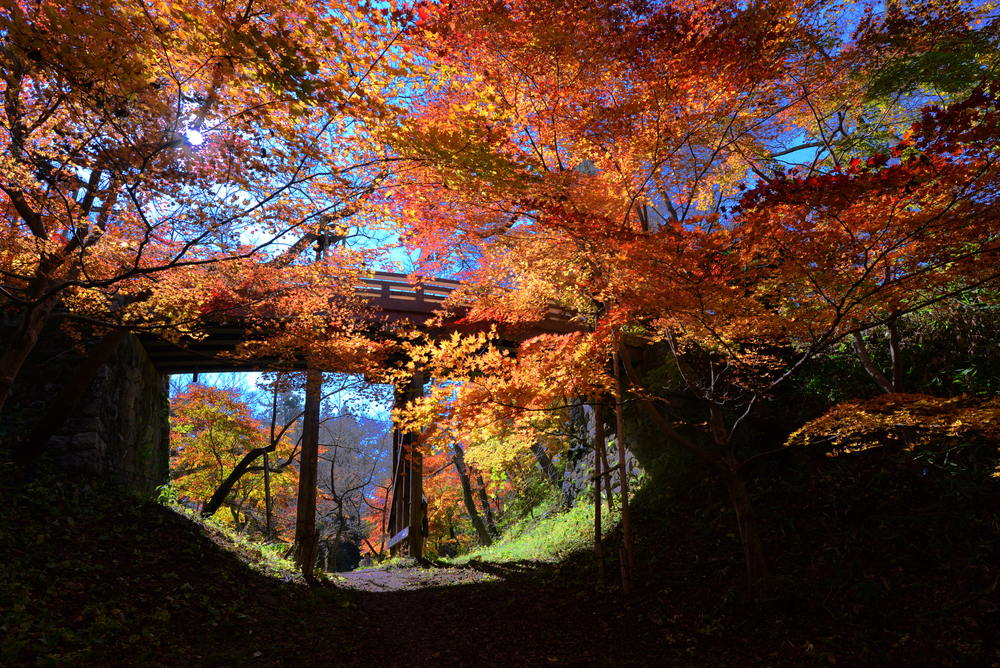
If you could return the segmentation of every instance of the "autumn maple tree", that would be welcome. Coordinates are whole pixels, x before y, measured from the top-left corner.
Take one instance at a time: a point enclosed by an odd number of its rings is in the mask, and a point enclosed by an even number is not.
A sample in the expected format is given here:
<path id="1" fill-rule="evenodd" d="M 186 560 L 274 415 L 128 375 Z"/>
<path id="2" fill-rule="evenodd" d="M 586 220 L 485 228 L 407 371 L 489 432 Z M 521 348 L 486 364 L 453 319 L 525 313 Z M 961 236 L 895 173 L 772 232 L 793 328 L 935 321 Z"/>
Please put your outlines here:
<path id="1" fill-rule="evenodd" d="M 421 362 L 445 381 L 409 413 L 418 424 L 449 420 L 478 442 L 491 434 L 519 434 L 526 447 L 535 416 L 572 400 L 612 394 L 616 377 L 628 376 L 632 391 L 669 444 L 686 450 L 726 485 L 736 511 L 753 599 L 766 596 L 768 573 L 745 478 L 747 462 L 782 446 L 788 431 L 766 406 L 771 394 L 813 356 L 835 343 L 993 279 L 995 245 L 992 87 L 955 87 L 958 103 L 930 109 L 926 82 L 912 77 L 900 90 L 886 90 L 886 70 L 931 56 L 933 41 L 915 29 L 984 40 L 983 11 L 955 5 L 908 14 L 894 4 L 884 13 L 850 3 L 515 3 L 427 7 L 425 21 L 409 32 L 413 42 L 448 75 L 427 89 L 390 139 L 402 158 L 398 186 L 386 206 L 427 260 L 429 271 L 456 268 L 471 284 L 453 300 L 468 311 L 467 321 L 522 326 L 545 317 L 554 305 L 575 317 L 578 332 L 530 339 L 513 356 L 481 334 L 428 344 Z M 663 341 L 673 356 L 676 382 L 703 406 L 700 420 L 679 420 L 631 362 L 626 343 Z M 744 444 L 748 421 L 779 435 Z M 973 49 L 971 69 L 985 75 L 991 62 Z"/>
<path id="2" fill-rule="evenodd" d="M 612 3 L 580 4 L 556 8 L 521 5 L 471 7 L 443 13 L 425 39 L 426 48 L 461 73 L 438 91 L 429 91 L 418 123 L 400 129 L 397 145 L 411 158 L 415 176 L 398 208 L 415 242 L 439 256 L 442 242 L 476 257 L 470 318 L 531 321 L 545 314 L 552 303 L 574 311 L 591 332 L 535 339 L 523 344 L 516 359 L 495 350 L 492 373 L 482 373 L 481 392 L 470 392 L 469 410 L 506 411 L 513 420 L 561 400 L 605 395 L 613 385 L 605 367 L 609 356 L 620 347 L 623 328 L 645 312 L 633 299 L 637 282 L 655 282 L 664 272 L 631 265 L 634 248 L 656 245 L 677 274 L 694 267 L 713 249 L 696 247 L 688 232 L 716 229 L 723 202 L 733 197 L 745 173 L 737 148 L 752 145 L 757 151 L 789 130 L 789 107 L 803 101 L 788 64 L 796 58 L 796 74 L 830 81 L 829 66 L 814 50 L 789 48 L 791 43 L 810 45 L 830 36 L 800 20 L 803 8 L 793 5 L 737 7 L 723 2 L 693 9 L 647 3 L 633 14 Z M 732 467 L 691 445 L 729 484 L 739 515 L 752 587 L 766 578 L 763 557 L 742 479 Z"/>
<path id="3" fill-rule="evenodd" d="M 392 488 L 393 482 L 390 477 L 372 485 L 363 499 L 364 509 L 361 514 L 361 521 L 365 527 L 367 535 L 364 541 L 373 556 L 381 557 L 386 539 L 393 537 L 386 534 L 386 524 L 389 500 L 388 495 Z"/>
<path id="4" fill-rule="evenodd" d="M 398 13 L 334 2 L 169 3 L 103 0 L 92 4 L 7 2 L 0 11 L 0 84 L 3 94 L 3 215 L 0 219 L 0 280 L 5 310 L 16 324 L 0 359 L 0 408 L 44 324 L 52 317 L 180 335 L 194 328 L 218 296 L 212 284 L 232 287 L 242 282 L 223 279 L 255 261 L 269 263 L 280 253 L 268 250 L 288 233 L 317 232 L 361 210 L 363 197 L 379 179 L 377 143 L 369 142 L 371 124 L 391 115 L 392 81 L 404 68 L 390 46 L 398 33 Z"/>
<path id="5" fill-rule="evenodd" d="M 271 444 L 267 427 L 252 415 L 249 408 L 236 391 L 195 384 L 175 398 L 171 419 L 172 476 L 180 498 L 205 506 L 249 453 L 268 448 Z M 265 523 L 265 490 L 262 465 L 258 462 L 228 487 L 223 503 L 229 511 L 231 522 L 241 530 L 252 521 L 261 535 L 269 535 L 270 529 Z M 293 506 L 298 481 L 297 470 L 291 464 L 299 452 L 286 430 L 274 444 L 270 483 L 270 490 L 277 507 Z"/>

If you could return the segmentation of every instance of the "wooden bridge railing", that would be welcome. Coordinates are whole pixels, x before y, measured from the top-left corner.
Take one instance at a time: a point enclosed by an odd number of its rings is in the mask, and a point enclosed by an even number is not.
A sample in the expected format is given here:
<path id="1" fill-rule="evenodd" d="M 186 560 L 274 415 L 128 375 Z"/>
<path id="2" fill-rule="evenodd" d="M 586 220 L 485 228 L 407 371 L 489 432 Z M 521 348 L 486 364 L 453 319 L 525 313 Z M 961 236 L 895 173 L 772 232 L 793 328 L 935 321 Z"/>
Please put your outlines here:
<path id="1" fill-rule="evenodd" d="M 414 285 L 410 281 L 408 275 L 385 272 L 377 272 L 372 277 L 361 279 L 362 285 L 357 288 L 357 293 L 361 296 L 374 300 L 394 300 L 413 301 L 419 303 L 432 303 L 436 306 L 440 306 L 447 297 L 461 285 L 459 281 L 445 280 L 437 280 L 423 281 Z"/>

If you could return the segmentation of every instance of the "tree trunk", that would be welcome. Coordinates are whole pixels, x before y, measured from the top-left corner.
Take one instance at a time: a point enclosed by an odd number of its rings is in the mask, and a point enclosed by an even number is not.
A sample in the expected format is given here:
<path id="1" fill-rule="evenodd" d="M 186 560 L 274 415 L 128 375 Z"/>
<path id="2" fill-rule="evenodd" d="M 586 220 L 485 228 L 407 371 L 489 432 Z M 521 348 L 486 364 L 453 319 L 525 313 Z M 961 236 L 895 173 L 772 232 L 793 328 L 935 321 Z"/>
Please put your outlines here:
<path id="1" fill-rule="evenodd" d="M 770 582 L 764 558 L 763 549 L 750 497 L 734 454 L 728 445 L 731 434 L 727 437 L 722 445 L 727 454 L 726 461 L 721 461 L 695 445 L 674 429 L 649 400 L 641 399 L 642 405 L 670 443 L 688 452 L 704 463 L 712 471 L 722 479 L 728 490 L 735 510 L 747 567 L 748 587 L 751 598 L 756 602 L 762 601 L 769 592 Z M 625 353 L 621 357 L 628 377 L 634 385 L 638 387 L 638 378 Z M 721 413 L 716 414 L 717 405 L 713 405 L 711 422 L 713 432 L 717 432 L 721 424 Z"/>
<path id="2" fill-rule="evenodd" d="M 230 510 L 234 525 L 237 535 L 243 532 L 241 530 L 242 526 L 240 520 L 240 514 L 237 508 L 230 506 Z"/>
<path id="3" fill-rule="evenodd" d="M 619 355 L 617 351 L 612 354 L 615 383 L 616 435 L 618 454 L 618 464 L 621 495 L 621 508 L 624 539 L 624 548 L 622 564 L 623 578 L 623 591 L 627 594 L 631 593 L 634 589 L 633 558 L 633 547 L 630 526 L 628 478 L 626 468 L 626 452 L 624 434 L 624 424 L 622 404 L 623 396 L 620 374 Z"/>
<path id="4" fill-rule="evenodd" d="M 338 562 L 339 548 L 345 523 L 342 510 L 343 506 L 343 502 L 342 501 L 338 503 L 337 513 L 338 527 L 335 536 L 332 558 L 333 562 L 333 567 L 332 572 L 338 572 Z"/>
<path id="5" fill-rule="evenodd" d="M 127 335 L 127 331 L 123 329 L 115 329 L 107 333 L 87 355 L 72 378 L 62 389 L 57 399 L 35 426 L 16 454 L 16 460 L 29 475 L 37 468 L 45 448 L 52 437 L 65 425 L 66 421 L 73 413 L 97 372 Z"/>
<path id="6" fill-rule="evenodd" d="M 595 424 L 594 465 L 595 471 L 594 475 L 595 487 L 594 502 L 595 506 L 594 525 L 595 536 L 594 543 L 596 560 L 600 579 L 603 583 L 605 576 L 602 549 L 601 490 L 602 484 L 602 462 L 601 451 L 603 447 L 605 437 L 600 403 L 595 402 Z"/>
<path id="7" fill-rule="evenodd" d="M 898 328 L 897 320 L 894 318 L 889 321 L 887 326 L 890 334 L 890 343 L 889 348 L 892 367 L 892 385 L 895 392 L 899 393 L 903 392 L 903 364 L 900 338 Z"/>
<path id="8" fill-rule="evenodd" d="M 536 459 L 537 463 L 551 485 L 558 487 L 559 483 L 556 469 L 551 459 L 542 445 L 536 442 L 530 448 Z"/>
<path id="9" fill-rule="evenodd" d="M 875 364 L 869 354 L 861 332 L 853 332 L 852 339 L 854 346 L 862 365 L 879 387 L 887 394 L 892 394 L 896 392 L 896 388 L 892 384 Z"/>
<path id="10" fill-rule="evenodd" d="M 485 546 L 492 545 L 493 540 L 475 506 L 470 481 L 464 460 L 464 451 L 458 443 L 453 443 L 454 456 L 453 460 L 460 479 L 463 493 L 463 501 L 470 519 L 478 534 L 481 544 Z"/>
<path id="11" fill-rule="evenodd" d="M 901 393 L 903 389 L 903 365 L 901 345 L 897 321 L 894 317 L 888 322 L 887 326 L 889 333 L 889 349 L 892 368 L 892 381 L 888 379 L 871 359 L 861 332 L 853 332 L 853 340 L 854 346 L 862 365 L 880 388 L 887 394 Z M 912 449 L 918 442 L 917 430 L 911 426 L 903 426 L 899 431 L 907 448 Z"/>
<path id="12" fill-rule="evenodd" d="M 722 477 L 730 495 L 736 515 L 746 563 L 750 597 L 756 604 L 761 602 L 770 594 L 770 580 L 765 561 L 763 548 L 750 496 L 741 473 L 737 471 L 731 471 Z"/>
<path id="13" fill-rule="evenodd" d="M 380 546 L 377 552 L 378 558 L 380 562 L 382 561 L 384 548 L 386 540 L 385 539 L 385 534 L 386 524 L 389 507 L 389 494 L 391 487 L 386 489 L 385 499 L 382 506 L 382 516 L 381 529 L 382 527 Z M 369 547 L 372 547 L 369 542 Z"/>
<path id="14" fill-rule="evenodd" d="M 209 501 L 205 503 L 201 512 L 202 517 L 209 517 L 215 513 L 225 500 L 232 488 L 247 472 L 254 461 L 259 457 L 275 450 L 275 445 L 253 449 L 244 456 L 234 469 L 220 485 Z"/>
<path id="15" fill-rule="evenodd" d="M 499 531 L 496 526 L 494 515 L 486 490 L 486 486 L 481 474 L 477 474 L 478 489 L 477 491 L 485 520 L 487 528 L 494 537 L 499 537 Z"/>
<path id="16" fill-rule="evenodd" d="M 319 418 L 322 375 L 321 371 L 311 370 L 307 372 L 306 394 L 300 462 L 300 473 L 296 515 L 295 554 L 295 565 L 300 568 L 308 583 L 314 582 L 313 570 L 316 557 L 318 537 L 315 527 L 317 485 Z"/>
<path id="17" fill-rule="evenodd" d="M 377 549 L 373 546 L 368 538 L 364 538 L 363 541 L 366 543 L 378 562 L 381 562 L 382 558 L 382 549 Z M 383 543 L 384 545 L 384 538 Z"/>
<path id="18" fill-rule="evenodd" d="M 57 297 L 52 297 L 29 309 L 22 317 L 21 322 L 9 341 L 6 349 L 0 359 L 0 415 L 14 381 L 24 362 L 34 347 L 49 315 L 58 302 Z"/>
<path id="19" fill-rule="evenodd" d="M 271 540 L 272 530 L 272 510 L 271 501 L 270 482 L 269 459 L 268 454 L 265 450 L 263 454 L 265 493 L 265 525 L 264 538 L 266 543 Z"/>

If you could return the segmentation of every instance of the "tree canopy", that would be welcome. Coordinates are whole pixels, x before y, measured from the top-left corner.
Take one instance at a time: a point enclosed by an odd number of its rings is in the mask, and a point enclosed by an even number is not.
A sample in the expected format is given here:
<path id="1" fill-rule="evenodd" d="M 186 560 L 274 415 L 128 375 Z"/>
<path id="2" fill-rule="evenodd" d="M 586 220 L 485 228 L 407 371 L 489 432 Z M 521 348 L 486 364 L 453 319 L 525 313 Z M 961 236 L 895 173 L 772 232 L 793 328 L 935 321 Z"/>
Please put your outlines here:
<path id="1" fill-rule="evenodd" d="M 42 326 L 51 317 L 185 335 L 223 294 L 261 280 L 262 263 L 273 274 L 289 263 L 272 262 L 285 235 L 332 229 L 346 216 L 363 209 L 362 199 L 380 179 L 378 143 L 371 140 L 371 127 L 394 113 L 394 79 L 407 67 L 390 47 L 399 34 L 398 15 L 334 2 L 167 3 L 110 1 L 93 3 L 7 3 L 0 12 L 0 84 L 3 96 L 4 171 L 0 263 L 5 310 L 14 313 L 18 326 L 0 358 L 0 406 Z"/>
<path id="2" fill-rule="evenodd" d="M 605 395 L 613 385 L 607 359 L 619 353 L 632 390 L 668 441 L 695 456 L 727 484 L 737 513 L 754 597 L 763 597 L 766 572 L 735 439 L 782 383 L 831 345 L 980 287 L 997 276 L 995 72 L 993 56 L 977 44 L 994 44 L 996 23 L 988 7 L 942 4 L 890 5 L 886 11 L 854 3 L 472 3 L 437 7 L 408 35 L 444 75 L 421 93 L 388 139 L 401 157 L 396 188 L 386 205 L 431 271 L 452 266 L 470 283 L 453 301 L 469 309 L 469 321 L 531 323 L 557 306 L 572 313 L 586 331 L 531 339 L 511 356 L 479 335 L 424 345 L 424 361 L 444 380 L 410 415 L 421 425 L 454 419 L 474 441 L 537 422 L 539 412 L 566 404 L 572 397 Z M 699 430 L 677 423 L 630 363 L 624 344 L 667 343 L 685 394 L 699 400 L 707 414 Z M 954 65 L 945 66 L 929 32 L 967 41 Z M 764 439 L 748 457 L 782 446 Z M 861 345 L 859 359 L 881 384 Z M 465 376 L 466 384 L 456 392 L 452 373 Z"/>

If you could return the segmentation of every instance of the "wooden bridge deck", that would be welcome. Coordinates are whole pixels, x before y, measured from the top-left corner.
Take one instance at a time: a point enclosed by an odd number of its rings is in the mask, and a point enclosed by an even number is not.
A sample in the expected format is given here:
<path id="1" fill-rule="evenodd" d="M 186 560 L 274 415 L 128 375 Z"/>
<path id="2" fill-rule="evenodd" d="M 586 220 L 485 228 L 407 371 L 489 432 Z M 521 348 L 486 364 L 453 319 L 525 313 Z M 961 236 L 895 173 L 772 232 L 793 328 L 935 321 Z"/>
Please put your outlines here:
<path id="1" fill-rule="evenodd" d="M 456 280 L 430 280 L 413 285 L 406 274 L 378 272 L 369 278 L 362 279 L 356 293 L 378 310 L 372 322 L 374 336 L 382 335 L 389 336 L 394 329 L 405 323 L 420 328 L 427 328 L 429 321 L 439 315 L 446 299 L 462 284 Z M 225 323 L 208 327 L 206 338 L 179 346 L 150 335 L 141 335 L 140 339 L 153 364 L 162 375 L 263 370 L 274 368 L 278 360 L 261 359 L 252 361 L 237 360 L 225 357 L 243 341 L 246 332 L 237 318 L 231 318 Z M 560 309 L 552 308 L 544 320 L 519 330 L 505 330 L 501 333 L 509 341 L 514 342 L 527 339 L 545 333 L 564 333 L 581 330 L 581 326 Z M 438 330 L 444 332 L 451 331 L 459 325 L 460 315 L 444 322 Z"/>

